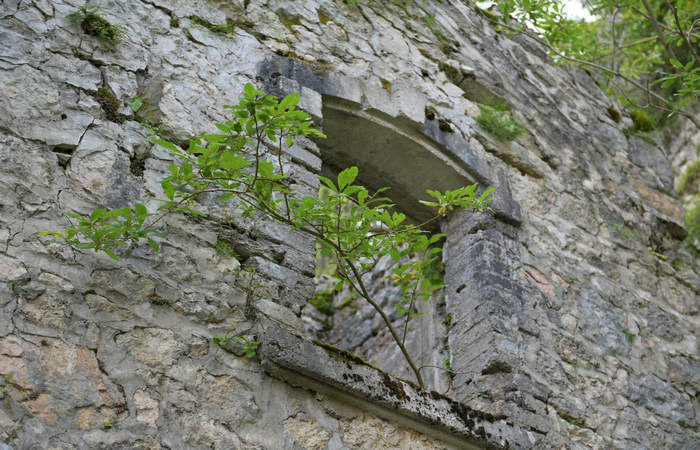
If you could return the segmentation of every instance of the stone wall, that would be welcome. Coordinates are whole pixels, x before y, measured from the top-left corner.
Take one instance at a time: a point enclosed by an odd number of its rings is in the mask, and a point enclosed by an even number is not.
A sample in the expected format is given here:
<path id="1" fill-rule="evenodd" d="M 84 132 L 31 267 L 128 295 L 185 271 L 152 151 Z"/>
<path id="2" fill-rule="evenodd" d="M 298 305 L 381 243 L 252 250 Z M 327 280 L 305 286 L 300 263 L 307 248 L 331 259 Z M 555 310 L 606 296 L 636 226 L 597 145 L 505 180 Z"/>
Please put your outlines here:
<path id="1" fill-rule="evenodd" d="M 626 132 L 632 123 L 624 111 L 620 124 L 607 115 L 611 102 L 583 70 L 551 65 L 542 49 L 518 36 L 509 38 L 494 31 L 469 3 L 457 2 L 363 2 L 356 8 L 335 1 L 96 1 L 104 18 L 124 27 L 124 42 L 113 46 L 99 41 L 65 19 L 83 3 L 14 0 L 0 4 L 0 368 L 3 394 L 0 410 L 0 448 L 460 448 L 489 445 L 516 448 L 692 448 L 698 445 L 698 296 L 700 285 L 697 262 L 680 244 L 685 232 L 667 150 Z M 223 117 L 223 104 L 235 103 L 247 81 L 275 94 L 300 91 L 303 105 L 331 136 L 326 143 L 306 141 L 284 151 L 283 161 L 304 194 L 318 189 L 315 174 L 327 167 L 358 163 L 368 185 L 392 184 L 399 204 L 406 211 L 423 188 L 471 181 L 497 187 L 493 215 L 454 214 L 440 226 L 446 232 L 444 305 L 436 301 L 421 320 L 436 318 L 412 330 L 412 349 L 429 349 L 447 341 L 453 376 L 434 369 L 429 383 L 444 394 L 422 392 L 334 349 L 313 344 L 304 334 L 303 311 L 314 290 L 315 243 L 308 237 L 259 217 L 251 221 L 202 198 L 206 218 L 171 217 L 158 254 L 143 245 L 118 261 L 55 244 L 44 245 L 35 234 L 67 224 L 60 210 L 86 213 L 99 206 L 118 207 L 158 193 L 170 156 L 149 142 L 156 132 L 179 143 Z M 475 123 L 480 103 L 505 103 L 527 131 L 511 143 L 498 142 Z M 367 326 L 364 352 L 371 363 L 408 377 L 368 311 L 358 308 L 357 315 L 335 323 Z M 235 356 L 210 340 L 232 328 L 262 342 L 256 359 Z M 241 268 L 255 267 L 260 291 L 251 301 Z M 421 363 L 439 363 L 444 355 L 421 351 Z M 134 114 L 128 103 L 139 95 L 145 105 Z"/>

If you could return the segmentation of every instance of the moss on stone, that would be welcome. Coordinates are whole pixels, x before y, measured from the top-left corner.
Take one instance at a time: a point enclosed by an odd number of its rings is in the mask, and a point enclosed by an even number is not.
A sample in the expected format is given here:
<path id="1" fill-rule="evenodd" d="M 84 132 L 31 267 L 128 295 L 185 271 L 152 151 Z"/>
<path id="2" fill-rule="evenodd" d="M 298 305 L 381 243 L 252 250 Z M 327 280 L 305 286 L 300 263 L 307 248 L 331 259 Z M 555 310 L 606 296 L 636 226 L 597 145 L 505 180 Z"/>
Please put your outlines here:
<path id="1" fill-rule="evenodd" d="M 443 62 L 438 62 L 438 68 L 443 72 L 444 72 L 449 81 L 457 85 L 461 80 L 463 78 L 460 69 L 459 69 L 448 64 Z"/>
<path id="2" fill-rule="evenodd" d="M 222 34 L 233 34 L 235 30 L 235 25 L 232 20 L 227 18 L 225 24 L 214 24 L 198 16 L 190 16 L 189 18 L 193 23 L 204 27 L 215 33 Z"/>
<path id="3" fill-rule="evenodd" d="M 610 117 L 617 123 L 619 123 L 622 119 L 622 115 L 621 113 L 615 106 L 611 105 L 612 106 L 608 107 L 607 111 Z"/>
<path id="4" fill-rule="evenodd" d="M 364 365 L 384 373 L 383 371 L 362 358 L 358 355 L 328 343 L 317 340 L 312 340 L 312 343 L 322 348 L 331 356 L 335 359 L 345 363 Z"/>
<path id="5" fill-rule="evenodd" d="M 398 380 L 393 378 L 388 374 L 384 373 L 382 379 L 383 383 L 396 397 L 400 401 L 408 399 L 408 395 L 406 393 L 402 383 Z"/>
<path id="6" fill-rule="evenodd" d="M 283 25 L 289 29 L 291 31 L 293 31 L 293 26 L 298 26 L 302 25 L 301 21 L 297 18 L 293 18 L 283 17 L 280 16 L 279 18 Z"/>
<path id="7" fill-rule="evenodd" d="M 123 115 L 119 113 L 120 103 L 111 89 L 107 87 L 103 87 L 98 89 L 96 94 L 94 96 L 95 100 L 100 104 L 107 120 L 118 123 L 123 123 L 125 119 Z"/>
<path id="8" fill-rule="evenodd" d="M 326 24 L 330 21 L 331 21 L 331 18 L 323 12 L 323 11 L 319 9 L 317 13 L 318 18 L 321 24 L 325 25 Z"/>
<path id="9" fill-rule="evenodd" d="M 505 106 L 499 105 L 493 107 L 484 105 L 480 107 L 480 115 L 475 118 L 476 122 L 486 131 L 494 136 L 498 140 L 502 142 L 511 141 L 520 135 L 524 131 L 518 122 L 511 118 L 510 114 Z"/>
<path id="10" fill-rule="evenodd" d="M 630 115 L 633 121 L 633 131 L 641 131 L 646 132 L 651 131 L 655 129 L 655 123 L 653 118 L 650 114 L 645 111 L 641 109 L 633 109 L 630 111 Z"/>
<path id="11" fill-rule="evenodd" d="M 443 131 L 444 132 L 453 133 L 454 131 L 451 124 L 448 120 L 442 118 L 438 119 L 439 129 Z"/>
<path id="12" fill-rule="evenodd" d="M 425 111 L 425 115 L 428 120 L 435 120 L 438 116 L 437 110 L 434 107 L 430 106 L 426 106 Z"/>
<path id="13" fill-rule="evenodd" d="M 85 34 L 95 37 L 111 44 L 116 44 L 122 41 L 124 34 L 124 28 L 120 25 L 114 25 L 98 14 L 98 8 L 94 6 L 85 6 L 76 11 L 67 15 L 67 19 L 72 22 L 79 23 L 82 30 Z"/>
<path id="14" fill-rule="evenodd" d="M 476 12 L 480 15 L 487 19 L 489 21 L 493 23 L 498 23 L 500 19 L 500 17 L 487 9 L 483 8 L 475 7 Z"/>

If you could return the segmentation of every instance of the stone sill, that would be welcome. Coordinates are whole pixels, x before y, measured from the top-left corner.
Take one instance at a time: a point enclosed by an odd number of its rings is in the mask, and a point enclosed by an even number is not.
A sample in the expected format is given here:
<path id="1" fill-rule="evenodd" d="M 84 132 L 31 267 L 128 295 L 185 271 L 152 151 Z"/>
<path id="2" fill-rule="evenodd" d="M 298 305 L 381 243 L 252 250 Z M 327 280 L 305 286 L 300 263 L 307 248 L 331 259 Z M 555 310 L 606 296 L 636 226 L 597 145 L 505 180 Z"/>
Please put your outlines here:
<path id="1" fill-rule="evenodd" d="M 435 392 L 423 391 L 411 383 L 398 379 L 343 352 L 316 343 L 285 330 L 277 325 L 271 325 L 263 331 L 262 344 L 258 353 L 263 367 L 269 374 L 292 385 L 306 388 L 357 407 L 379 417 L 412 429 L 456 447 L 469 449 L 486 448 L 502 448 L 502 443 L 496 441 L 500 419 L 489 414 L 473 410 Z"/>

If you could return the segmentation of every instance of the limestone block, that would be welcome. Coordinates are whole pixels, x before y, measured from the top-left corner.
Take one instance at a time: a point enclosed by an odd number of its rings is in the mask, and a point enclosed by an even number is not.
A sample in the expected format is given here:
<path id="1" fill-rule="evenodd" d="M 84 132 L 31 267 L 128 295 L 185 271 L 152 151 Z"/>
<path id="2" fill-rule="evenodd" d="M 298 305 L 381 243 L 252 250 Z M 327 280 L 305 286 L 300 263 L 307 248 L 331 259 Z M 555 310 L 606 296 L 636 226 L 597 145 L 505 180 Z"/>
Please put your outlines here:
<path id="1" fill-rule="evenodd" d="M 137 328 L 130 332 L 118 335 L 116 339 L 117 345 L 126 347 L 133 357 L 149 366 L 161 370 L 165 370 L 171 366 L 184 351 L 183 345 L 176 339 L 173 331 L 157 328 Z"/>
<path id="2" fill-rule="evenodd" d="M 3 255 L 0 255 L 0 281 L 5 281 L 9 282 L 21 280 L 26 277 L 28 273 L 24 265 L 20 260 Z"/>

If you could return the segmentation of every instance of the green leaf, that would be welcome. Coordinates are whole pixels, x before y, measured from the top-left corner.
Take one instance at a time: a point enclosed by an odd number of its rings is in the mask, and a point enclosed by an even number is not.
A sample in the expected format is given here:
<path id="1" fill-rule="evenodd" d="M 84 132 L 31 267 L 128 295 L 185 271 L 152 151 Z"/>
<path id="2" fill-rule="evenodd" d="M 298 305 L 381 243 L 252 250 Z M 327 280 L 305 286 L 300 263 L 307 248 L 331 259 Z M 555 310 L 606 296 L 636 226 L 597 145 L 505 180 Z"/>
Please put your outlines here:
<path id="1" fill-rule="evenodd" d="M 491 187 L 491 188 L 486 189 L 481 195 L 479 199 L 479 203 L 482 203 L 487 200 L 487 197 L 495 191 L 495 188 Z M 489 203 L 491 200 L 492 199 L 488 199 Z"/>
<path id="2" fill-rule="evenodd" d="M 293 109 L 298 104 L 300 100 L 299 93 L 295 92 L 286 96 L 280 103 L 280 105 L 279 105 L 281 109 L 286 110 Z"/>
<path id="3" fill-rule="evenodd" d="M 355 165 L 351 167 L 347 168 L 339 173 L 338 178 L 338 187 L 340 192 L 343 192 L 346 186 L 350 185 L 356 178 L 358 174 L 358 169 Z"/>
<path id="4" fill-rule="evenodd" d="M 159 251 L 159 245 L 157 242 L 150 238 L 148 238 L 148 243 L 151 248 L 155 251 Z"/>
<path id="5" fill-rule="evenodd" d="M 231 151 L 227 151 L 222 154 L 221 167 L 229 172 L 233 172 L 249 166 L 251 163 L 247 160 L 241 156 L 236 153 Z"/>
<path id="6" fill-rule="evenodd" d="M 264 178 L 271 178 L 274 172 L 274 166 L 272 162 L 268 160 L 262 160 L 264 161 L 260 161 L 258 171 L 259 169 L 259 174 Z"/>
<path id="7" fill-rule="evenodd" d="M 146 218 L 147 218 L 148 214 L 147 208 L 146 208 L 143 204 L 139 203 L 135 205 L 134 210 L 136 217 L 137 221 L 141 223 L 143 223 Z"/>
<path id="8" fill-rule="evenodd" d="M 396 247 L 391 247 L 389 250 L 390 255 L 394 261 L 394 262 L 398 262 L 400 259 L 400 254 Z"/>
<path id="9" fill-rule="evenodd" d="M 333 182 L 329 179 L 325 177 L 321 176 L 318 176 L 319 180 L 334 192 L 338 192 L 338 189 Z"/>
<path id="10" fill-rule="evenodd" d="M 136 96 L 131 99 L 130 103 L 130 107 L 134 113 L 138 112 L 140 110 L 144 103 L 144 98 L 140 96 Z"/>
<path id="11" fill-rule="evenodd" d="M 180 151 L 175 145 L 170 142 L 160 139 L 155 138 L 151 141 L 171 151 L 172 152 L 179 153 Z"/>
<path id="12" fill-rule="evenodd" d="M 244 94 L 245 98 L 251 101 L 254 101 L 257 94 L 257 90 L 251 83 L 247 83 L 244 87 Z"/>
<path id="13" fill-rule="evenodd" d="M 91 221 L 94 222 L 101 217 L 106 214 L 106 209 L 98 209 L 96 210 L 95 210 L 91 213 L 90 218 Z"/>
<path id="14" fill-rule="evenodd" d="M 215 123 L 214 125 L 220 130 L 225 133 L 230 134 L 231 132 L 230 128 L 227 125 L 219 123 Z"/>
<path id="15" fill-rule="evenodd" d="M 166 180 L 165 180 L 160 183 L 163 189 L 163 190 L 167 197 L 171 200 L 173 200 L 175 192 L 175 189 L 172 183 Z"/>

